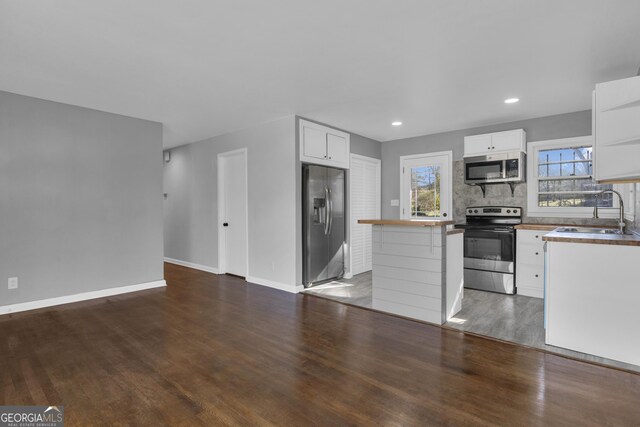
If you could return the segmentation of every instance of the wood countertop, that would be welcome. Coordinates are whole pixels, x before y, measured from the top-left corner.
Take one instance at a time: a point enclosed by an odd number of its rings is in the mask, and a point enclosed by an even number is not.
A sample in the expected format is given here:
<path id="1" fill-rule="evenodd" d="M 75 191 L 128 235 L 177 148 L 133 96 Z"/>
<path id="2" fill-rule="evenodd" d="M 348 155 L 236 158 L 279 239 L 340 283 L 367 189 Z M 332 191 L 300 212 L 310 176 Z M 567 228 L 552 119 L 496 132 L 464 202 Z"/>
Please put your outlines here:
<path id="1" fill-rule="evenodd" d="M 446 234 L 449 235 L 462 234 L 464 233 L 464 229 L 448 229 Z"/>
<path id="2" fill-rule="evenodd" d="M 513 227 L 517 230 L 525 230 L 548 231 L 552 231 L 559 227 L 582 227 L 605 228 L 615 228 L 611 226 L 589 225 L 562 224 L 548 224 L 526 223 L 522 223 L 524 224 L 519 224 Z"/>
<path id="3" fill-rule="evenodd" d="M 634 234 L 623 234 L 625 235 L 615 234 L 577 233 L 556 232 L 550 232 L 542 237 L 543 241 L 575 243 L 596 244 L 618 245 L 635 246 L 640 246 L 640 235 Z"/>
<path id="4" fill-rule="evenodd" d="M 450 225 L 456 222 L 452 220 L 403 220 L 393 219 L 389 220 L 381 219 L 362 219 L 357 221 L 360 224 L 383 225 L 409 226 L 420 227 L 430 227 L 443 226 Z"/>

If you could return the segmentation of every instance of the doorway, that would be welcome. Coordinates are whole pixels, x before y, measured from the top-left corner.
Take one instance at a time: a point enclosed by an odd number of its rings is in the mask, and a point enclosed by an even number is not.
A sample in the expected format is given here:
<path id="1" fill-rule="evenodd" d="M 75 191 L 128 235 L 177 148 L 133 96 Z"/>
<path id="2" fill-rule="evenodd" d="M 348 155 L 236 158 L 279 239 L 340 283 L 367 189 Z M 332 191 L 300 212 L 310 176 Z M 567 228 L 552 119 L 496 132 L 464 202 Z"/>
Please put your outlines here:
<path id="1" fill-rule="evenodd" d="M 247 148 L 218 154 L 218 262 L 220 274 L 231 274 L 242 277 L 247 277 L 248 273 L 248 207 Z"/>

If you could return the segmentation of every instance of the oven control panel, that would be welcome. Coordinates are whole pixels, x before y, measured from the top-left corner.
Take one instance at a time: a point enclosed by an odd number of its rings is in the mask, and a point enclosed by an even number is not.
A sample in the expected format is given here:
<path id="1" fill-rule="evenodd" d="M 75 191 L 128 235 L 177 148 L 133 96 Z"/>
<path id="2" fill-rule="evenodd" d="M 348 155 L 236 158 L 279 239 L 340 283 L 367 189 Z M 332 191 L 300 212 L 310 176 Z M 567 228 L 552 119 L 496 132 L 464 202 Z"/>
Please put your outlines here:
<path id="1" fill-rule="evenodd" d="M 498 216 L 503 217 L 520 217 L 522 214 L 522 209 L 519 207 L 469 207 L 466 211 L 467 216 L 490 216 L 494 217 Z"/>

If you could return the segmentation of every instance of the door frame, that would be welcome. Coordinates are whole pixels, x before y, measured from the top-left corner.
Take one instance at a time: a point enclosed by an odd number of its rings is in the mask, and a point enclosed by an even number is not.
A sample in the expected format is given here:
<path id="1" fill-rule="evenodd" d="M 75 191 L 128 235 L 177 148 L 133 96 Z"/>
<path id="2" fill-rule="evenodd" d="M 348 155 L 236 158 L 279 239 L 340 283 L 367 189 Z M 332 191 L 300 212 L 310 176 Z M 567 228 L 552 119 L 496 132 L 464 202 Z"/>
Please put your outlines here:
<path id="1" fill-rule="evenodd" d="M 400 161 L 399 174 L 400 180 L 399 184 L 400 190 L 400 206 L 399 217 L 402 219 L 411 219 L 409 215 L 404 214 L 402 210 L 405 206 L 406 200 L 406 195 L 403 188 L 404 177 L 403 168 L 403 163 L 405 160 L 409 160 L 421 158 L 425 158 L 441 156 L 448 156 L 448 165 L 449 171 L 447 179 L 449 190 L 449 196 L 446 201 L 447 205 L 446 211 L 449 215 L 448 220 L 452 220 L 453 218 L 453 151 L 441 151 L 439 152 L 434 152 L 410 155 L 400 156 Z"/>
<path id="2" fill-rule="evenodd" d="M 246 255 L 245 278 L 250 276 L 249 269 L 249 224 L 248 217 L 249 209 L 248 186 L 248 148 L 242 148 L 217 154 L 217 170 L 218 186 L 217 191 L 218 213 L 217 217 L 218 241 L 218 266 L 219 274 L 226 274 L 226 233 L 223 226 L 223 218 L 226 207 L 224 193 L 225 184 L 224 171 L 224 159 L 233 155 L 242 154 L 244 159 L 245 181 L 245 217 Z"/>
<path id="3" fill-rule="evenodd" d="M 348 183 L 347 214 L 348 218 L 347 223 L 347 239 L 346 237 L 348 252 L 348 271 L 345 271 L 344 279 L 349 279 L 353 277 L 353 265 L 351 253 L 352 249 L 351 220 L 352 193 L 351 188 L 352 184 L 351 169 L 350 167 L 348 175 Z M 381 218 L 381 206 L 382 202 L 381 195 L 381 159 L 354 154 L 350 154 L 350 163 L 355 159 L 375 164 L 377 169 L 376 172 L 376 191 L 377 205 L 376 214 L 377 218 Z"/>

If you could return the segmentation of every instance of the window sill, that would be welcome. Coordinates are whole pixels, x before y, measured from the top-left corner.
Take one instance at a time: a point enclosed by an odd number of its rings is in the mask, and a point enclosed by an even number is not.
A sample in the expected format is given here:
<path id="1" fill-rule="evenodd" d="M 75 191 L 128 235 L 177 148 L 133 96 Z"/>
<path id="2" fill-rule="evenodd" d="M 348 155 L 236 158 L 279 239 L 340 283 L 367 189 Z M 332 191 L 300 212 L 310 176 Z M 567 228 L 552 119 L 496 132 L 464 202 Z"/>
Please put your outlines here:
<path id="1" fill-rule="evenodd" d="M 541 217 L 554 218 L 552 217 L 563 218 L 589 219 L 593 218 L 593 212 L 576 212 L 556 211 L 552 211 L 528 210 L 526 215 L 529 217 Z M 615 219 L 619 218 L 619 214 L 616 209 L 609 210 L 608 208 L 605 212 L 605 208 L 599 208 L 599 219 Z"/>

